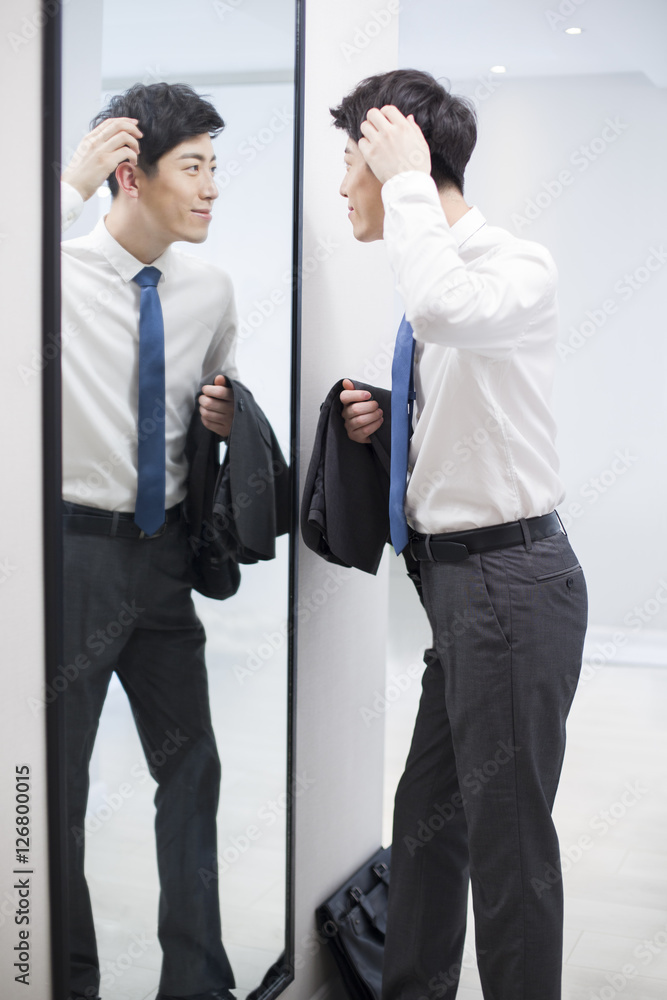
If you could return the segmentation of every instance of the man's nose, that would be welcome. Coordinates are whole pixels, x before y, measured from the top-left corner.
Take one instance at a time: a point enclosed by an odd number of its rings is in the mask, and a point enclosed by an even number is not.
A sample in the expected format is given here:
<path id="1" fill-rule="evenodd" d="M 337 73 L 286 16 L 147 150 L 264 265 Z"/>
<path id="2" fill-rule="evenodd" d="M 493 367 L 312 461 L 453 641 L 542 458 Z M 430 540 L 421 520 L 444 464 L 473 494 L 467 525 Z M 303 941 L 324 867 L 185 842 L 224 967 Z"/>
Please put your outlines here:
<path id="1" fill-rule="evenodd" d="M 207 199 L 215 200 L 219 195 L 220 193 L 216 184 L 214 175 L 211 173 L 204 176 L 204 183 L 202 191 L 202 196 Z"/>
<path id="2" fill-rule="evenodd" d="M 347 175 L 344 176 L 339 189 L 339 193 L 342 197 L 347 198 L 347 187 L 346 185 Z"/>

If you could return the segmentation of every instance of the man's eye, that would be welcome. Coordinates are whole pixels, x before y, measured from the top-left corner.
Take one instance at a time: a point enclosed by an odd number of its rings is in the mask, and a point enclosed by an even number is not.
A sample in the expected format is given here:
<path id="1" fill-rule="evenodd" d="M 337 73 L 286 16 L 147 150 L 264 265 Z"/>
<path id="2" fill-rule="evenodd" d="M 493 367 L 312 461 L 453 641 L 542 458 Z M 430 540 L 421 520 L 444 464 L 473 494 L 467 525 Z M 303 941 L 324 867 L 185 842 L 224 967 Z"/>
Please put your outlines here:
<path id="1" fill-rule="evenodd" d="M 198 171 L 199 167 L 199 165 L 197 164 L 193 164 L 186 168 L 188 170 L 194 171 Z"/>

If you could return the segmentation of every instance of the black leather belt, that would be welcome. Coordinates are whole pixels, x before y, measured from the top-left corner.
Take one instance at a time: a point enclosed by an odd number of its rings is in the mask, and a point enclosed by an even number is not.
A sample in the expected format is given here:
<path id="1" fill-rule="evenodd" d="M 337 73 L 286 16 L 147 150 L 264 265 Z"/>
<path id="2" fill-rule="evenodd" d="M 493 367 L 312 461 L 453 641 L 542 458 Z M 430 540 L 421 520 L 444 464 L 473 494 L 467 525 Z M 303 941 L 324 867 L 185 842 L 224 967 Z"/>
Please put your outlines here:
<path id="1" fill-rule="evenodd" d="M 134 521 L 134 512 L 109 511 L 63 501 L 63 526 L 66 531 L 81 533 L 88 533 L 118 537 L 142 539 L 153 539 L 163 535 L 168 524 L 180 521 L 182 504 L 177 504 L 165 511 L 165 520 L 161 527 L 152 535 L 146 535 Z"/>
<path id="2" fill-rule="evenodd" d="M 522 544 L 529 548 L 532 542 L 552 536 L 562 530 L 560 519 L 555 511 L 548 514 L 499 525 L 449 533 L 425 535 L 411 530 L 409 544 L 410 552 L 414 559 L 438 562 L 456 562 L 464 560 L 471 554 L 506 548 Z"/>

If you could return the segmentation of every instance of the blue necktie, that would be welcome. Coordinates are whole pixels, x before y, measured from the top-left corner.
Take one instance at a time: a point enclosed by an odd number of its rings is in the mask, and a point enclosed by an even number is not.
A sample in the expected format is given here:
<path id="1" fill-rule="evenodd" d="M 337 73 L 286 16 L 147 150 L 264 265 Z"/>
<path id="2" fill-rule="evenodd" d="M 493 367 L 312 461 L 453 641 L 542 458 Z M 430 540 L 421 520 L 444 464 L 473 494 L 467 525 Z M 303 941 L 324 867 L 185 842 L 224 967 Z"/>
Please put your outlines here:
<path id="1" fill-rule="evenodd" d="M 408 527 L 404 510 L 408 463 L 408 452 L 413 403 L 415 396 L 413 385 L 413 363 L 415 343 L 411 326 L 404 316 L 397 334 L 392 367 L 390 492 L 389 503 L 390 531 L 391 541 L 398 555 L 408 543 Z"/>
<path id="2" fill-rule="evenodd" d="M 159 269 L 149 266 L 144 268 L 132 279 L 140 286 L 138 432 L 138 479 L 134 521 L 146 535 L 153 535 L 165 521 L 165 383 L 164 334 L 163 317 L 157 286 L 161 273 Z"/>

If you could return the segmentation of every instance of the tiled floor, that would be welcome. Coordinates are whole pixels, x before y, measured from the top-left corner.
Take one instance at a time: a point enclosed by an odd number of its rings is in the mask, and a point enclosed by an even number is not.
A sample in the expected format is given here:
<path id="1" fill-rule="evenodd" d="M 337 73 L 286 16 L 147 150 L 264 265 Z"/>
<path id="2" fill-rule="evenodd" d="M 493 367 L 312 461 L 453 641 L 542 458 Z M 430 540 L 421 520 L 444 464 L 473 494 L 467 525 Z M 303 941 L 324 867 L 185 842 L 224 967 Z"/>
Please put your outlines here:
<path id="1" fill-rule="evenodd" d="M 568 748 L 554 813 L 560 839 L 566 901 L 563 1000 L 667 1000 L 667 725 L 667 641 L 662 666 L 612 666 L 584 670 L 568 722 Z M 406 667 L 419 664 L 423 648 L 431 642 L 427 622 L 409 582 L 398 572 L 391 580 L 392 620 L 407 623 L 390 635 L 388 676 L 403 675 L 401 696 L 390 702 L 386 717 L 386 754 L 384 844 L 390 843 L 392 800 L 409 746 L 420 690 L 419 678 L 412 679 Z M 474 956 L 472 911 L 458 1000 L 482 1000 Z"/>

